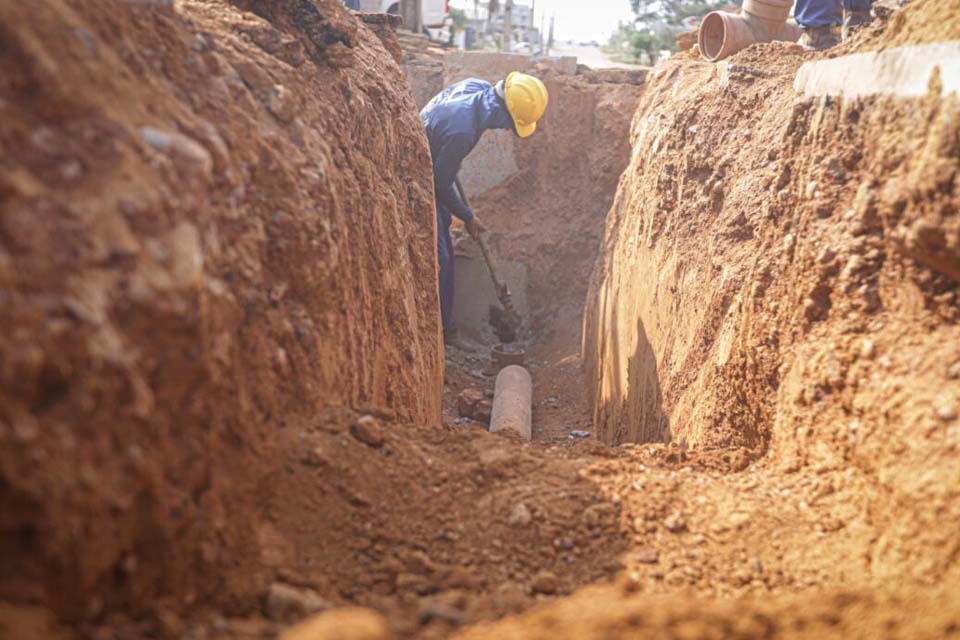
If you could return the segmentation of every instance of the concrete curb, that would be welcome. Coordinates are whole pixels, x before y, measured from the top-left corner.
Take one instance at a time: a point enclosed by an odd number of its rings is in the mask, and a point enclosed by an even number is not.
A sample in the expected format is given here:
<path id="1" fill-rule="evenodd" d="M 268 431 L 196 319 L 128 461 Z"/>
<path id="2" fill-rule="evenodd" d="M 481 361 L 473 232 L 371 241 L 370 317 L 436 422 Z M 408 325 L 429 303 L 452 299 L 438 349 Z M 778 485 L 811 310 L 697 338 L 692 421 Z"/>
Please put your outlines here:
<path id="1" fill-rule="evenodd" d="M 941 96 L 960 91 L 960 41 L 948 41 L 845 56 L 803 64 L 797 72 L 794 85 L 795 90 L 806 97 L 829 96 L 842 96 L 850 98 L 882 94 L 909 97 L 927 96 L 938 84 Z"/>

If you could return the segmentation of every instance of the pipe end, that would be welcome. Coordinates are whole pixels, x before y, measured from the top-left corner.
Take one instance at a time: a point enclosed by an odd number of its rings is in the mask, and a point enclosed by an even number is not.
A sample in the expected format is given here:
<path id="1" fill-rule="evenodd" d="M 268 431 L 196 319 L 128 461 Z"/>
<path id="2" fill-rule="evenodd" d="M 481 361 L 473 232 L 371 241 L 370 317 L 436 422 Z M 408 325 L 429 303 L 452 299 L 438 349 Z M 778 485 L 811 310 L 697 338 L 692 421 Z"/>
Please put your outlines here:
<path id="1" fill-rule="evenodd" d="M 708 14 L 703 20 L 700 27 L 698 35 L 698 43 L 701 55 L 710 62 L 718 60 L 723 50 L 726 37 L 726 26 L 721 12 L 714 11 Z"/>

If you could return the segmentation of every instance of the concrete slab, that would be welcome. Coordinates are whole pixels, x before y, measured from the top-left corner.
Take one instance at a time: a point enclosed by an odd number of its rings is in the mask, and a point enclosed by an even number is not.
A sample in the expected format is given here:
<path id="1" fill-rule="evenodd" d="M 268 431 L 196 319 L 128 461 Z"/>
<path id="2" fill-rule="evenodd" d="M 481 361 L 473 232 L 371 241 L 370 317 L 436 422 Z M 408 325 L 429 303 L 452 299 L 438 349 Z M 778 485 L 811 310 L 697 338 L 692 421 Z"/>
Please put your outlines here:
<path id="1" fill-rule="evenodd" d="M 876 52 L 857 54 L 802 64 L 797 73 L 794 85 L 796 91 L 806 97 L 831 96 L 857 97 L 882 94 L 911 97 L 928 95 L 932 87 L 938 87 L 942 95 L 960 91 L 960 41 L 943 42 L 902 47 Z"/>
<path id="2" fill-rule="evenodd" d="M 519 171 L 515 158 L 515 136 L 512 131 L 502 130 L 486 131 L 471 153 L 462 164 L 459 174 L 468 198 L 478 196 L 504 183 Z"/>

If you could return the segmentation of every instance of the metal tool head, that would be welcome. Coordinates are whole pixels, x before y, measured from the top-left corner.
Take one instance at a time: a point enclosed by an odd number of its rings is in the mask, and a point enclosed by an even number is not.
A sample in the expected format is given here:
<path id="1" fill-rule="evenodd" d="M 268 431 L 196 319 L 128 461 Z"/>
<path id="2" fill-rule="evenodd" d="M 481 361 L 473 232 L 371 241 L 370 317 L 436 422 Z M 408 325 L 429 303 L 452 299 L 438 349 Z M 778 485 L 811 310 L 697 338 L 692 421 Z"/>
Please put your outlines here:
<path id="1" fill-rule="evenodd" d="M 490 305 L 489 310 L 489 321 L 499 339 L 504 343 L 511 343 L 516 341 L 521 325 L 521 319 L 518 313 L 514 309 L 508 298 L 503 308 L 495 305 Z"/>

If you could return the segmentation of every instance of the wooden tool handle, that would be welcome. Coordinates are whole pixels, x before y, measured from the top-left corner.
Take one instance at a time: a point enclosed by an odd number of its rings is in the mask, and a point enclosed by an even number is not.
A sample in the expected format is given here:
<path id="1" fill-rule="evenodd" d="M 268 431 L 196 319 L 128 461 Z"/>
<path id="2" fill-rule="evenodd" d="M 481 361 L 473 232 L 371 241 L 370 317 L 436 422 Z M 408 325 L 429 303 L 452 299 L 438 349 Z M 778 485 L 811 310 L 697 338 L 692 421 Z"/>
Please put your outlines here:
<path id="1" fill-rule="evenodd" d="M 498 270 L 495 262 L 489 250 L 486 240 L 482 235 L 478 234 L 477 239 L 479 245 L 490 274 L 497 297 L 508 311 L 512 306 L 510 303 L 509 291 L 505 283 L 498 276 Z M 469 202 L 459 177 L 455 177 L 455 184 L 461 198 L 469 208 Z"/>

